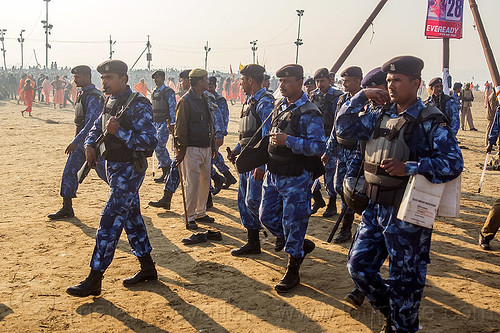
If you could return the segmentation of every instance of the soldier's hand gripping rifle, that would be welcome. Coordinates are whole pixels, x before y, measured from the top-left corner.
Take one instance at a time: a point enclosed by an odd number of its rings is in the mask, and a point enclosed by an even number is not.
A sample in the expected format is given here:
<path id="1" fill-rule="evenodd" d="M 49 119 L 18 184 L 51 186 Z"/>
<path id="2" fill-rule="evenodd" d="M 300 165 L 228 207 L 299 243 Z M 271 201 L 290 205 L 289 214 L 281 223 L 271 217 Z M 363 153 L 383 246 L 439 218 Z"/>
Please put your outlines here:
<path id="1" fill-rule="evenodd" d="M 95 151 L 102 156 L 105 151 L 104 139 L 107 135 L 111 135 L 107 131 L 103 125 L 102 134 L 98 138 L 95 143 Z M 86 160 L 81 168 L 77 174 L 78 178 L 78 182 L 81 184 L 86 177 L 90 171 L 94 166 L 89 164 L 87 160 Z M 136 99 L 139 93 L 135 92 L 129 98 L 127 104 L 120 109 L 116 114 L 115 118 L 118 122 L 130 107 L 131 103 Z"/>

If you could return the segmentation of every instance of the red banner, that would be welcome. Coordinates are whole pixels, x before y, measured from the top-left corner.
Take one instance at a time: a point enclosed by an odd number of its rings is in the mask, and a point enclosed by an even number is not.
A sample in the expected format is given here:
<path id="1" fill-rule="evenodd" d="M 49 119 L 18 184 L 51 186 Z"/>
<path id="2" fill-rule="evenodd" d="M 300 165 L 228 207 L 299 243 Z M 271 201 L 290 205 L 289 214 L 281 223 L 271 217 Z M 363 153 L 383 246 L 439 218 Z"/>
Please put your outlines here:
<path id="1" fill-rule="evenodd" d="M 425 32 L 425 36 L 429 38 L 453 38 L 458 39 L 462 38 L 463 5 L 463 0 L 428 0 L 428 8 Z"/>

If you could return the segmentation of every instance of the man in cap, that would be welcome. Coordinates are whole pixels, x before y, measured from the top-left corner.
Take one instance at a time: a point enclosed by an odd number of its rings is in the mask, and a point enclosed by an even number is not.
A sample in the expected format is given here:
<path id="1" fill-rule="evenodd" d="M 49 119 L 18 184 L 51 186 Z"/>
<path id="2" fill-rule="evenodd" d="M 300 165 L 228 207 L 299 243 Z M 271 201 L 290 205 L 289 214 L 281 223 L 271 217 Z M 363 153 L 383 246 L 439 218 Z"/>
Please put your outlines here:
<path id="1" fill-rule="evenodd" d="M 101 134 L 104 139 L 99 151 L 106 160 L 108 180 L 110 187 L 110 195 L 101 214 L 100 223 L 96 236 L 96 243 L 90 264 L 91 271 L 88 277 L 80 283 L 67 289 L 70 295 L 82 297 L 100 294 L 103 273 L 111 263 L 122 229 L 124 228 L 134 255 L 138 257 L 142 269 L 132 277 L 122 281 L 125 286 L 133 285 L 143 281 L 157 279 L 157 273 L 150 253 L 152 249 L 140 210 L 139 190 L 144 178 L 147 165 L 146 157 L 151 156 L 157 144 L 155 128 L 152 119 L 152 109 L 149 100 L 141 94 L 133 92 L 128 85 L 127 64 L 118 60 L 108 60 L 98 65 L 97 70 L 101 75 L 103 91 L 108 95 L 102 113 L 97 119 L 85 140 L 85 153 L 88 164 L 94 165 L 97 158 L 96 145 Z"/>
<path id="2" fill-rule="evenodd" d="M 166 182 L 163 190 L 163 194 L 162 198 L 157 201 L 150 201 L 148 204 L 153 207 L 163 208 L 170 211 L 172 196 L 175 192 L 179 185 L 180 181 L 178 165 L 176 159 L 174 158 L 171 163 L 170 167 L 170 171 L 166 179 Z M 179 86 L 178 97 L 182 97 L 190 88 L 189 74 L 190 70 L 182 70 L 179 75 Z"/>
<path id="3" fill-rule="evenodd" d="M 352 240 L 352 226 L 354 219 L 354 211 L 346 205 L 343 195 L 343 184 L 349 164 L 354 160 L 358 146 L 358 140 L 351 139 L 349 136 L 343 137 L 337 137 L 335 131 L 332 131 L 327 143 L 327 149 L 325 154 L 322 159 L 324 164 L 328 163 L 329 159 L 336 156 L 336 166 L 335 175 L 333 180 L 335 189 L 342 199 L 342 210 L 345 211 L 342 221 L 341 230 L 334 239 L 334 243 L 341 243 Z M 363 77 L 361 68 L 356 66 L 352 66 L 343 70 L 340 74 L 345 93 L 338 99 L 337 111 L 344 105 L 349 105 L 351 97 L 361 90 L 361 82 Z"/>
<path id="4" fill-rule="evenodd" d="M 460 127 L 459 110 L 455 99 L 454 98 L 443 93 L 443 81 L 441 77 L 436 77 L 429 82 L 429 88 L 432 94 L 425 103 L 426 106 L 432 104 L 438 108 L 446 117 L 455 136 L 456 136 Z"/>
<path id="5" fill-rule="evenodd" d="M 309 78 L 304 81 L 304 87 L 305 91 L 308 96 L 316 89 L 316 85 L 314 80 L 313 78 Z"/>
<path id="6" fill-rule="evenodd" d="M 289 255 L 287 270 L 281 281 L 274 287 L 277 292 L 287 292 L 300 284 L 299 269 L 304 257 L 314 249 L 315 245 L 311 240 L 304 240 L 311 211 L 310 201 L 312 184 L 315 178 L 319 177 L 324 171 L 320 158 L 325 149 L 325 135 L 321 111 L 311 102 L 302 90 L 303 80 L 303 68 L 299 65 L 291 64 L 283 67 L 277 71 L 276 75 L 279 79 L 281 93 L 284 97 L 273 111 L 268 150 L 270 157 L 264 179 L 261 205 L 259 211 L 260 220 L 276 237 L 285 239 L 285 250 Z"/>
<path id="7" fill-rule="evenodd" d="M 409 175 L 421 174 L 434 183 L 448 182 L 459 176 L 463 168 L 463 159 L 454 135 L 441 112 L 433 106 L 427 108 L 416 95 L 421 81 L 422 59 L 410 56 L 392 58 L 382 66 L 382 71 L 387 73 L 388 93 L 381 89 L 367 88 L 357 93 L 339 112 L 336 122 L 336 130 L 356 140 L 367 140 L 364 167 L 366 183 L 364 191 L 370 199 L 368 206 L 364 212 L 349 254 L 348 270 L 356 285 L 367 297 L 374 308 L 380 310 L 386 318 L 386 332 L 415 332 L 419 329 L 418 310 L 425 283 L 426 269 L 428 263 L 432 230 L 397 219 L 397 214 Z M 389 255 L 389 279 L 385 283 L 380 274 L 380 267 Z M 364 106 L 369 98 L 380 105 L 390 102 L 394 103 L 365 111 Z M 398 123 L 399 132 L 389 131 L 387 123 Z M 409 156 L 408 160 L 397 156 Z"/>
<path id="8" fill-rule="evenodd" d="M 460 120 L 462 130 L 465 130 L 465 119 L 467 122 L 471 131 L 476 131 L 478 130 L 474 127 L 473 120 L 471 111 L 472 103 L 474 99 L 473 93 L 470 86 L 470 83 L 466 83 L 464 88 L 460 94 L 460 98 L 462 102 Z"/>
<path id="9" fill-rule="evenodd" d="M 69 155 L 63 172 L 60 194 L 63 199 L 63 207 L 55 213 L 48 215 L 49 219 L 59 219 L 74 216 L 74 211 L 72 205 L 72 199 L 75 198 L 79 183 L 77 174 L 85 161 L 85 156 L 84 141 L 95 121 L 102 111 L 103 105 L 103 101 L 102 92 L 95 88 L 91 80 L 91 70 L 89 66 L 82 65 L 74 67 L 71 71 L 73 75 L 76 86 L 82 88 L 77 96 L 75 111 L 76 136 L 66 148 L 65 153 Z M 95 165 L 95 169 L 99 177 L 107 182 L 104 160 L 99 156 Z"/>
<path id="10" fill-rule="evenodd" d="M 241 78 L 240 84 L 247 97 L 243 105 L 240 117 L 239 140 L 236 146 L 228 156 L 229 160 L 234 161 L 238 154 L 249 145 L 253 146 L 269 133 L 271 120 L 269 116 L 273 109 L 274 97 L 262 85 L 265 68 L 257 64 L 248 64 L 240 70 Z M 241 174 L 240 173 L 238 193 L 238 208 L 242 224 L 247 230 L 247 243 L 240 247 L 231 251 L 231 255 L 238 256 L 252 254 L 259 254 L 261 250 L 260 246 L 259 233 L 262 228 L 259 218 L 259 208 L 261 203 L 262 189 L 262 183 L 265 172 L 265 164 L 255 169 Z M 282 236 L 277 243 L 276 251 L 281 251 L 284 246 L 284 239 Z M 264 123 L 261 130 L 258 132 L 261 123 Z"/>
<path id="11" fill-rule="evenodd" d="M 172 160 L 171 160 L 166 146 L 168 141 L 169 133 L 173 131 L 175 120 L 176 99 L 174 90 L 165 85 L 165 72 L 162 70 L 157 70 L 151 75 L 156 85 L 156 87 L 152 93 L 151 98 L 153 113 L 153 120 L 156 130 L 156 137 L 158 141 L 158 144 L 155 150 L 156 156 L 158 160 L 158 166 L 162 171 L 162 175 L 158 178 L 154 179 L 155 182 L 160 183 L 164 183 L 170 171 Z"/>
<path id="12" fill-rule="evenodd" d="M 270 79 L 271 79 L 270 75 L 266 74 L 264 74 L 264 80 L 262 84 L 262 87 L 266 89 L 267 92 L 273 93 L 273 92 L 270 88 Z"/>
<path id="13" fill-rule="evenodd" d="M 332 131 L 339 97 L 343 94 L 342 91 L 334 89 L 330 83 L 330 74 L 327 68 L 319 68 L 314 75 L 314 79 L 317 89 L 311 92 L 309 96 L 311 101 L 317 106 L 322 113 L 325 134 L 328 139 Z M 332 156 L 325 164 L 325 169 L 324 180 L 326 189 L 329 196 L 329 200 L 327 208 L 323 214 L 324 217 L 331 217 L 337 213 L 336 200 L 336 192 L 334 186 L 334 178 L 336 167 L 336 157 Z M 311 214 L 315 214 L 318 210 L 326 205 L 321 194 L 321 184 L 319 180 L 315 182 L 316 186 L 313 189 L 313 198 L 314 202 L 312 208 Z"/>
<path id="14" fill-rule="evenodd" d="M 176 113 L 176 120 L 174 132 L 175 144 L 177 153 L 176 158 L 177 164 L 183 162 L 181 166 L 186 186 L 186 199 L 187 229 L 197 229 L 197 222 L 211 223 L 215 220 L 206 214 L 206 205 L 209 192 L 211 159 L 215 156 L 216 150 L 214 129 L 212 104 L 205 93 L 208 87 L 208 74 L 206 70 L 198 68 L 192 70 L 189 74 L 191 88 L 178 102 Z"/>
<path id="15" fill-rule="evenodd" d="M 223 145 L 225 136 L 227 136 L 227 129 L 229 121 L 229 111 L 226 99 L 216 92 L 217 84 L 217 78 L 214 76 L 210 76 L 209 79 L 208 91 L 210 99 L 217 105 L 214 114 L 214 124 L 216 139 L 216 145 L 218 150 Z M 226 189 L 237 182 L 237 181 L 231 173 L 228 166 L 225 164 L 224 159 L 221 153 L 217 151 L 217 156 L 213 159 L 211 169 L 211 177 L 214 182 L 214 187 L 213 194 L 216 195 L 222 188 Z M 224 175 L 222 176 L 215 171 L 214 164 L 219 171 Z"/>

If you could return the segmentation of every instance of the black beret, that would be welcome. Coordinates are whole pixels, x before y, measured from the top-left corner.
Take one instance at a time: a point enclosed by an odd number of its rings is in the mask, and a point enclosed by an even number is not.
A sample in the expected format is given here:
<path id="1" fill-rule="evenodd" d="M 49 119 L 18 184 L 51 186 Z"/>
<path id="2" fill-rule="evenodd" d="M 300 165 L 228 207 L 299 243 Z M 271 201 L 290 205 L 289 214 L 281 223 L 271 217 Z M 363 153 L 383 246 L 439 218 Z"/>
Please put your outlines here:
<path id="1" fill-rule="evenodd" d="M 364 78 L 361 83 L 362 87 L 364 88 L 382 85 L 386 84 L 386 79 L 387 73 L 382 72 L 381 68 L 377 67 L 366 74 Z"/>
<path id="2" fill-rule="evenodd" d="M 457 89 L 461 89 L 463 85 L 461 83 L 457 82 L 455 84 L 454 82 L 453 89 L 453 90 Z"/>
<path id="3" fill-rule="evenodd" d="M 314 79 L 312 78 L 307 78 L 309 79 L 305 80 L 304 85 L 315 85 Z"/>
<path id="4" fill-rule="evenodd" d="M 245 66 L 240 70 L 240 74 L 243 75 L 251 77 L 258 77 L 263 75 L 265 71 L 265 68 L 257 64 L 249 64 Z"/>
<path id="5" fill-rule="evenodd" d="M 271 75 L 265 74 L 264 75 L 264 81 L 266 81 L 270 80 L 271 77 L 269 76 Z"/>
<path id="6" fill-rule="evenodd" d="M 167 77 L 166 76 L 165 72 L 162 70 L 157 70 L 153 72 L 151 77 L 154 79 L 155 76 L 157 75 L 163 78 Z"/>
<path id="7" fill-rule="evenodd" d="M 127 74 L 128 68 L 126 64 L 122 61 L 118 60 L 107 60 L 97 66 L 97 71 L 102 74 L 108 73 Z"/>
<path id="8" fill-rule="evenodd" d="M 214 76 L 210 76 L 209 78 L 208 76 L 209 84 L 216 84 L 217 82 L 217 78 Z"/>
<path id="9" fill-rule="evenodd" d="M 314 79 L 315 80 L 323 78 L 325 78 L 329 79 L 329 72 L 327 68 L 319 68 L 315 73 L 313 77 Z"/>
<path id="10" fill-rule="evenodd" d="M 295 77 L 301 79 L 303 78 L 303 68 L 301 65 L 295 64 L 288 64 L 279 69 L 276 73 L 277 78 L 286 77 Z"/>
<path id="11" fill-rule="evenodd" d="M 390 60 L 383 64 L 381 68 L 383 72 L 387 73 L 400 74 L 410 75 L 419 77 L 421 76 L 421 72 L 424 66 L 424 62 L 419 58 L 412 56 L 399 56 Z"/>
<path id="12" fill-rule="evenodd" d="M 189 74 L 191 70 L 192 69 L 188 69 L 181 71 L 179 74 L 179 78 L 185 78 L 185 79 L 189 78 Z"/>
<path id="13" fill-rule="evenodd" d="M 443 82 L 442 78 L 440 77 L 435 77 L 437 78 L 433 78 L 429 83 L 429 86 L 432 87 L 437 84 L 442 84 Z"/>
<path id="14" fill-rule="evenodd" d="M 362 69 L 359 67 L 355 66 L 351 66 L 343 70 L 340 75 L 342 77 L 353 77 L 362 79 L 363 78 Z"/>
<path id="15" fill-rule="evenodd" d="M 73 68 L 72 67 L 71 73 L 74 74 L 91 75 L 91 68 L 88 66 L 84 65 L 80 65 Z"/>

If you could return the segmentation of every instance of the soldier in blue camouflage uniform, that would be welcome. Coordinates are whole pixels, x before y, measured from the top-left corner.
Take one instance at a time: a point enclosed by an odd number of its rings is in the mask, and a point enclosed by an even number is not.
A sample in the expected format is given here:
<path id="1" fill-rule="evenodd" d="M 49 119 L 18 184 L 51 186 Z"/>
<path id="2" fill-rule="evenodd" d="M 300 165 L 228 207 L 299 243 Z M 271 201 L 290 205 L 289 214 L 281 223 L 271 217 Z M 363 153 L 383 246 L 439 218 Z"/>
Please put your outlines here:
<path id="1" fill-rule="evenodd" d="M 132 285 L 147 280 L 157 280 L 157 274 L 154 263 L 150 255 L 151 249 L 145 225 L 140 211 L 139 190 L 144 178 L 147 165 L 146 156 L 150 156 L 157 144 L 155 128 L 153 124 L 151 103 L 144 96 L 134 93 L 127 84 L 128 79 L 127 66 L 124 62 L 117 60 L 108 60 L 98 66 L 97 70 L 101 75 L 103 89 L 108 95 L 102 115 L 98 117 L 85 141 L 85 151 L 87 162 L 92 166 L 96 160 L 96 143 L 99 137 L 104 134 L 104 141 L 105 149 L 100 151 L 107 162 L 107 172 L 110 188 L 110 195 L 101 214 L 100 223 L 96 236 L 96 243 L 90 264 L 91 271 L 88 277 L 79 284 L 68 288 L 67 292 L 72 295 L 82 297 L 100 294 L 103 274 L 111 262 L 123 227 L 125 229 L 133 254 L 137 256 L 142 269 L 134 276 L 123 281 L 124 285 Z"/>
<path id="2" fill-rule="evenodd" d="M 217 106 L 214 115 L 214 122 L 216 138 L 216 145 L 218 149 L 223 145 L 225 136 L 227 136 L 227 129 L 229 121 L 229 111 L 226 99 L 218 94 L 216 93 L 217 83 L 217 77 L 211 76 L 209 80 L 208 92 L 212 95 L 211 98 Z M 214 188 L 212 192 L 215 196 L 222 188 L 226 189 L 237 182 L 233 175 L 231 173 L 228 166 L 225 163 L 222 154 L 218 150 L 216 157 L 212 160 L 211 177 L 214 182 Z M 213 166 L 215 165 L 219 171 L 223 176 L 219 175 Z"/>
<path id="3" fill-rule="evenodd" d="M 179 171 L 176 160 L 173 159 L 170 166 L 170 171 L 166 179 L 163 197 L 157 201 L 151 201 L 148 203 L 150 206 L 162 208 L 170 210 L 172 196 L 175 192 L 178 187 L 180 183 Z M 189 76 L 190 69 L 187 69 L 180 72 L 179 75 L 180 86 L 179 91 L 179 96 L 182 97 L 190 89 Z"/>
<path id="4" fill-rule="evenodd" d="M 264 77 L 265 68 L 256 64 L 249 64 L 241 69 L 240 74 L 242 75 L 240 84 L 247 96 L 240 115 L 239 141 L 228 157 L 229 160 L 234 161 L 237 155 L 247 146 L 253 146 L 269 133 L 271 120 L 269 116 L 273 109 L 274 97 L 262 85 Z M 238 197 L 238 208 L 242 224 L 247 230 L 247 243 L 240 247 L 231 251 L 232 255 L 237 256 L 261 253 L 259 237 L 259 232 L 262 227 L 259 218 L 259 208 L 261 203 L 262 191 L 262 186 L 265 170 L 265 164 L 250 171 L 240 174 L 239 180 Z M 277 251 L 281 251 L 284 246 L 284 238 L 282 237 L 277 239 Z M 260 125 L 264 122 L 262 129 L 258 132 Z"/>
<path id="5" fill-rule="evenodd" d="M 311 101 L 319 108 L 323 115 L 324 128 L 327 139 L 332 132 L 334 119 L 339 98 L 343 94 L 342 91 L 334 89 L 330 84 L 330 74 L 327 68 L 320 68 L 315 73 L 313 77 L 318 88 L 313 91 L 309 97 Z M 336 192 L 334 186 L 334 181 L 337 159 L 336 155 L 333 153 L 324 166 L 325 170 L 324 179 L 326 189 L 329 196 L 329 201 L 327 207 L 322 217 L 331 217 L 337 213 L 336 200 Z M 321 182 L 317 180 L 313 189 L 313 204 L 311 214 L 315 214 L 319 208 L 326 206 L 321 193 Z"/>
<path id="6" fill-rule="evenodd" d="M 381 67 L 386 73 L 389 93 L 379 89 L 366 89 L 353 96 L 350 104 L 343 107 L 336 118 L 336 130 L 355 140 L 368 140 L 365 155 L 365 193 L 371 198 L 368 207 L 364 212 L 349 253 L 348 270 L 356 285 L 367 297 L 374 308 L 380 310 L 386 317 L 386 332 L 415 332 L 419 329 L 418 318 L 418 311 L 425 282 L 432 230 L 400 220 L 396 217 L 408 175 L 421 174 L 434 183 L 448 182 L 459 176 L 463 168 L 463 158 L 453 133 L 441 113 L 435 107 L 424 109 L 426 105 L 416 96 L 421 80 L 422 60 L 411 56 L 404 56 L 391 59 Z M 388 119 L 404 124 L 396 137 L 392 131 L 388 131 L 380 125 Z M 394 104 L 360 113 L 369 98 L 381 105 L 391 100 Z M 380 274 L 380 268 L 389 255 L 389 280 L 384 282 Z M 376 147 L 380 139 L 388 144 L 381 151 L 370 151 Z M 396 153 L 410 156 L 408 160 L 402 161 L 391 157 Z M 382 161 L 370 163 L 372 156 L 382 156 Z M 403 145 L 391 152 L 396 142 Z M 408 130 L 409 136 L 403 135 Z"/>
<path id="7" fill-rule="evenodd" d="M 75 198 L 79 183 L 77 174 L 85 161 L 84 140 L 102 110 L 103 99 L 101 91 L 97 90 L 91 81 L 91 70 L 89 66 L 82 65 L 73 67 L 72 72 L 76 86 L 82 88 L 78 94 L 75 109 L 75 113 L 76 135 L 72 142 L 66 147 L 65 153 L 69 155 L 63 173 L 60 192 L 61 197 L 63 197 L 63 207 L 57 212 L 47 216 L 51 219 L 59 219 L 67 217 L 74 217 L 74 212 L 72 206 L 72 199 Z M 99 157 L 96 164 L 95 169 L 99 177 L 107 182 L 104 159 Z"/>
<path id="8" fill-rule="evenodd" d="M 359 141 L 335 136 L 337 135 L 334 129 L 327 143 L 327 153 L 323 158 L 323 162 L 327 163 L 329 157 L 336 153 L 337 157 L 337 161 L 334 182 L 335 191 L 343 198 L 343 183 L 350 165 L 355 159 Z M 356 66 L 351 66 L 342 71 L 340 75 L 342 78 L 345 94 L 340 97 L 337 107 L 337 111 L 344 105 L 349 105 L 351 97 L 361 89 L 362 69 Z M 340 231 L 334 239 L 334 243 L 342 243 L 351 240 L 352 234 L 351 230 L 354 219 L 354 211 L 345 204 L 345 200 L 342 200 L 342 210 L 345 210 Z"/>
<path id="9" fill-rule="evenodd" d="M 311 189 L 314 179 L 320 176 L 324 170 L 320 158 L 325 150 L 325 138 L 322 115 L 318 108 L 310 102 L 306 94 L 302 91 L 303 77 L 303 68 L 299 65 L 286 65 L 277 71 L 276 75 L 279 79 L 281 93 L 284 97 L 273 111 L 273 119 L 271 125 L 269 148 L 270 159 L 267 165 L 267 171 L 264 179 L 261 205 L 259 211 L 260 221 L 277 237 L 285 238 L 285 250 L 289 255 L 287 271 L 281 281 L 274 287 L 277 292 L 287 292 L 300 284 L 299 269 L 304 257 L 314 249 L 315 245 L 311 240 L 304 240 L 307 228 L 311 210 L 310 200 L 312 196 Z"/>
<path id="10" fill-rule="evenodd" d="M 162 175 L 154 180 L 156 183 L 164 183 L 170 171 L 171 160 L 167 149 L 167 145 L 169 133 L 173 131 L 175 120 L 176 99 L 174 90 L 164 84 L 165 80 L 165 72 L 162 70 L 157 70 L 152 75 L 153 80 L 155 81 L 156 87 L 152 93 L 151 97 L 153 112 L 153 120 L 156 131 L 156 137 L 158 141 L 158 144 L 155 151 L 158 162 L 158 168 L 162 169 Z"/>
<path id="11" fill-rule="evenodd" d="M 446 116 L 452 130 L 455 136 L 456 136 L 460 128 L 460 117 L 459 113 L 460 103 L 457 104 L 457 99 L 454 98 L 443 93 L 443 83 L 442 78 L 436 77 L 429 82 L 429 86 L 432 94 L 425 103 L 426 106 L 431 104 L 435 106 Z"/>

